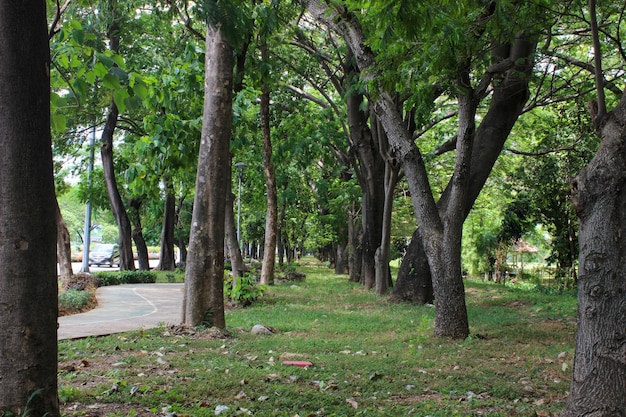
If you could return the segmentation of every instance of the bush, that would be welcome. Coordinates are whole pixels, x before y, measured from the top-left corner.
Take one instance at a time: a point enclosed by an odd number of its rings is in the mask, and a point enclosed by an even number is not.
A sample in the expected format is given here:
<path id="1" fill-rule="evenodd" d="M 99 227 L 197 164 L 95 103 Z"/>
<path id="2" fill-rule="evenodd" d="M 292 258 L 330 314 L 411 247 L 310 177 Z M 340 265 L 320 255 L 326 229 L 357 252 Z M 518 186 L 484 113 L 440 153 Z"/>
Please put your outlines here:
<path id="1" fill-rule="evenodd" d="M 242 306 L 248 306 L 263 296 L 266 289 L 265 285 L 261 285 L 256 282 L 254 276 L 250 274 L 246 274 L 237 280 L 237 284 L 233 287 L 233 277 L 229 274 L 225 277 L 224 286 L 224 293 L 229 296 L 231 301 Z"/>
<path id="2" fill-rule="evenodd" d="M 60 315 L 75 313 L 83 311 L 93 303 L 93 296 L 92 292 L 73 289 L 69 289 L 59 294 L 58 298 L 58 302 Z"/>
<path id="3" fill-rule="evenodd" d="M 157 278 L 157 273 L 150 271 L 112 271 L 110 272 L 98 272 L 94 274 L 97 280 L 98 286 L 105 286 L 126 284 L 155 283 Z"/>

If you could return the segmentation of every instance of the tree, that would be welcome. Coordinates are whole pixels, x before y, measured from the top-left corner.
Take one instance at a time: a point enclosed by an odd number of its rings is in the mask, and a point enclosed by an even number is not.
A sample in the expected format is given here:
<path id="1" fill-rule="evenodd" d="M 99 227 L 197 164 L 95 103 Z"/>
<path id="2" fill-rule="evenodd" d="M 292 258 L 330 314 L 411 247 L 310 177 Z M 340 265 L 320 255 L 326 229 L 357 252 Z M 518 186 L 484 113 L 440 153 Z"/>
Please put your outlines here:
<path id="1" fill-rule="evenodd" d="M 220 22 L 207 23 L 205 75 L 205 98 L 202 135 L 198 160 L 198 167 L 189 250 L 185 278 L 185 289 L 183 307 L 183 322 L 192 325 L 198 325 L 204 322 L 220 328 L 225 328 L 223 285 L 224 273 L 225 202 L 224 197 L 227 190 L 226 182 L 230 181 L 229 154 L 229 143 L 231 135 L 232 115 L 233 69 L 233 46 L 226 38 Z"/>
<path id="2" fill-rule="evenodd" d="M 433 280 L 433 290 L 437 305 L 434 334 L 439 337 L 464 338 L 469 334 L 469 330 L 461 271 L 461 239 L 463 222 L 486 180 L 507 136 L 528 97 L 527 85 L 536 43 L 536 36 L 528 31 L 492 46 L 489 66 L 476 55 L 480 50 L 477 46 L 496 9 L 493 1 L 483 8 L 468 14 L 472 5 L 449 10 L 463 25 L 472 25 L 473 38 L 467 44 L 461 41 L 460 32 L 449 38 L 463 46 L 458 50 L 443 48 L 441 59 L 445 59 L 443 84 L 457 101 L 457 131 L 448 149 L 455 149 L 456 155 L 453 176 L 437 202 L 432 191 L 423 153 L 416 145 L 394 100 L 395 92 L 377 66 L 377 56 L 369 44 L 360 21 L 350 10 L 333 3 L 329 6 L 311 1 L 309 11 L 335 28 L 343 37 L 355 56 L 363 81 L 368 83 L 370 96 L 377 116 L 389 139 L 392 150 L 402 165 L 410 190 L 415 214 L 419 227 L 417 234 L 426 258 L 419 266 L 428 268 Z M 490 85 L 493 89 L 490 106 L 478 129 L 476 123 L 478 106 L 488 94 Z M 473 73 L 478 68 L 484 72 L 478 83 Z M 419 8 L 410 11 L 416 16 L 420 13 Z"/>
<path id="3" fill-rule="evenodd" d="M 57 390 L 57 336 L 56 215 L 50 127 L 50 85 L 49 76 L 50 60 L 45 2 L 36 0 L 19 2 L 0 2 L 0 127 L 0 198 L 2 202 L 0 209 L 0 308 L 2 315 L 0 348 L 0 410 L 20 415 L 58 417 L 59 413 Z"/>
<path id="4" fill-rule="evenodd" d="M 594 157 L 573 181 L 573 201 L 579 220 L 579 241 L 578 326 L 576 336 L 576 349 L 570 394 L 562 417 L 589 416 L 617 416 L 626 414 L 626 398 L 624 391 L 626 376 L 626 337 L 624 324 L 626 316 L 626 265 L 624 261 L 626 224 L 626 195 L 624 191 L 626 184 L 626 96 L 608 114 L 605 92 L 606 85 L 602 68 L 601 34 L 607 39 L 619 39 L 606 32 L 608 24 L 600 32 L 595 0 L 589 0 L 590 25 L 592 32 L 597 100 L 591 108 L 594 124 L 601 141 L 600 147 Z M 606 7 L 605 15 L 609 16 L 610 7 Z"/>

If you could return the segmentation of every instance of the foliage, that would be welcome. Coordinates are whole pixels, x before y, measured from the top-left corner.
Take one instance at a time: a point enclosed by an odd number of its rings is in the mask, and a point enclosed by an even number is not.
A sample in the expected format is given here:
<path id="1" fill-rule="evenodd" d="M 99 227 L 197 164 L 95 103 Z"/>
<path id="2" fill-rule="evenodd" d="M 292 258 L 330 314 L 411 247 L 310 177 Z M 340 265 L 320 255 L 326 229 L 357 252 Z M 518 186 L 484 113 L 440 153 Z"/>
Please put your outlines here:
<path id="1" fill-rule="evenodd" d="M 94 273 L 99 287 L 105 286 L 127 284 L 155 283 L 158 275 L 153 271 L 143 271 L 138 270 L 134 271 L 106 271 Z"/>
<path id="2" fill-rule="evenodd" d="M 235 284 L 233 287 L 233 278 L 231 274 L 225 274 L 224 285 L 224 292 L 231 301 L 241 306 L 248 306 L 257 301 L 264 295 L 267 290 L 267 286 L 258 284 L 253 274 L 249 273 L 246 273 L 237 279 Z"/>
<path id="3" fill-rule="evenodd" d="M 93 295 L 91 291 L 73 289 L 69 289 L 59 293 L 58 297 L 59 311 L 67 314 L 78 313 L 93 303 Z"/>

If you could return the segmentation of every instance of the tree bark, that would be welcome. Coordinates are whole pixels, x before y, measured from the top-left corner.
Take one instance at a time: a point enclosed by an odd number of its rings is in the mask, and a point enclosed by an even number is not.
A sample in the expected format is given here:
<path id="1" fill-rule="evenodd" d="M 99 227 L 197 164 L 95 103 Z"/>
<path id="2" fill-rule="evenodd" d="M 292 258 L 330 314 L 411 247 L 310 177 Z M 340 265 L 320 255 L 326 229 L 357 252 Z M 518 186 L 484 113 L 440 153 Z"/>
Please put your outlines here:
<path id="1" fill-rule="evenodd" d="M 393 292 L 389 299 L 393 302 L 409 302 L 419 304 L 432 304 L 434 301 L 434 296 L 432 283 L 432 279 L 428 262 L 419 233 L 420 229 L 418 227 L 414 232 L 406 253 L 401 263 L 398 273 L 398 278 L 394 287 Z"/>
<path id="2" fill-rule="evenodd" d="M 185 278 L 185 290 L 183 304 L 183 323 L 191 325 L 199 325 L 203 323 L 225 329 L 223 282 L 224 278 L 225 196 L 229 165 L 229 146 L 232 122 L 233 48 L 225 38 L 220 28 L 207 24 L 203 127 L 199 155 L 189 249 Z"/>
<path id="3" fill-rule="evenodd" d="M 605 417 L 626 415 L 626 280 L 625 243 L 626 222 L 626 96 L 624 96 L 618 106 L 600 122 L 601 144 L 595 156 L 573 181 L 573 200 L 579 219 L 578 325 L 576 337 L 576 350 L 569 398 L 562 417 Z"/>
<path id="4" fill-rule="evenodd" d="M 277 225 L 277 191 L 275 171 L 272 159 L 272 148 L 269 115 L 270 117 L 270 94 L 268 85 L 263 85 L 261 97 L 261 128 L 263 139 L 263 148 L 264 166 L 267 194 L 267 206 L 264 251 L 260 282 L 266 285 L 274 282 L 274 278 L 276 255 Z M 267 62 L 268 58 L 267 45 L 262 46 L 263 61 Z"/>
<path id="5" fill-rule="evenodd" d="M 143 230 L 141 222 L 141 217 L 140 210 L 142 202 L 138 197 L 130 201 L 130 216 L 129 220 L 132 220 L 132 229 L 131 236 L 137 250 L 138 266 L 140 270 L 145 271 L 150 270 L 148 249 L 143 234 Z"/>
<path id="6" fill-rule="evenodd" d="M 245 265 L 241 253 L 240 244 L 237 238 L 236 226 L 234 212 L 234 205 L 235 197 L 232 191 L 232 173 L 231 178 L 227 181 L 225 218 L 225 228 L 226 240 L 230 256 L 233 278 L 233 285 L 236 285 L 237 280 L 245 273 Z"/>
<path id="7" fill-rule="evenodd" d="M 381 241 L 382 223 L 382 218 L 384 207 L 384 180 L 385 164 L 379 153 L 378 145 L 367 122 L 368 118 L 366 112 L 361 109 L 364 97 L 360 94 L 350 94 L 347 98 L 347 112 L 351 145 L 354 149 L 359 165 L 354 169 L 362 191 L 361 216 L 362 221 L 361 264 L 360 279 L 367 290 L 371 289 L 375 286 L 376 278 L 376 270 L 375 253 Z"/>
<path id="8" fill-rule="evenodd" d="M 0 175 L 0 318 L 0 410 L 18 415 L 59 417 L 57 389 L 57 318 L 58 314 L 56 248 L 57 235 L 56 224 L 57 219 L 53 174 L 50 127 L 50 62 L 45 1 L 26 0 L 17 2 L 0 1 Z"/>
<path id="9" fill-rule="evenodd" d="M 476 130 L 472 153 L 471 169 L 464 215 L 465 220 L 485 184 L 500 153 L 529 96 L 528 81 L 533 62 L 533 57 L 536 45 L 536 39 L 526 35 L 520 35 L 509 45 L 500 47 L 493 56 L 494 63 L 508 58 L 516 63 L 515 67 L 504 74 L 494 88 L 488 111 Z M 413 254 L 412 250 L 423 251 L 424 244 L 416 244 L 410 246 L 402 263 L 408 262 L 406 266 L 400 268 L 394 291 L 394 298 L 406 300 L 431 300 L 430 294 L 408 294 L 409 290 L 424 290 L 429 291 L 430 286 L 421 284 L 433 274 L 429 270 L 423 269 L 428 267 L 428 263 L 414 262 L 426 255 L 422 252 Z M 450 183 L 437 203 L 440 211 L 446 212 L 451 187 Z M 421 282 L 404 282 L 417 279 Z M 418 270 L 414 267 L 421 265 Z"/>
<path id="10" fill-rule="evenodd" d="M 57 261 L 59 269 L 59 276 L 62 288 L 67 288 L 71 280 L 73 273 L 71 254 L 71 237 L 66 224 L 64 220 L 57 199 L 56 201 L 56 214 L 57 236 Z"/>
<path id="11" fill-rule="evenodd" d="M 168 178 L 164 178 L 163 181 L 166 195 L 161 235 L 161 241 L 159 257 L 159 264 L 157 269 L 163 271 L 173 271 L 176 267 L 175 263 L 174 248 L 174 232 L 176 216 L 176 199 L 174 193 L 173 187 Z"/>
<path id="12" fill-rule="evenodd" d="M 115 175 L 113 155 L 113 137 L 117 125 L 119 113 L 118 108 L 113 98 L 111 98 L 109 110 L 101 139 L 101 156 L 103 167 L 107 192 L 111 205 L 112 213 L 118 226 L 119 234 L 120 264 L 120 270 L 135 270 L 135 266 L 132 248 L 132 231 L 131 224 L 120 194 Z M 109 28 L 108 33 L 110 50 L 117 52 L 119 49 L 119 25 L 115 22 Z"/>

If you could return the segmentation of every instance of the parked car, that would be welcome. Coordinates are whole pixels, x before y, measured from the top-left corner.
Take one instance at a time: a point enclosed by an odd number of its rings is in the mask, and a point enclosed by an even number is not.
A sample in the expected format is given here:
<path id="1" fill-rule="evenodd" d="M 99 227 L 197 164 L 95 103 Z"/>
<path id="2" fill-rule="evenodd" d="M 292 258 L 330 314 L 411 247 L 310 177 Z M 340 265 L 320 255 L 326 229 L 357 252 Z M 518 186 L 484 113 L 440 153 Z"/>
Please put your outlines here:
<path id="1" fill-rule="evenodd" d="M 97 244 L 94 248 L 90 250 L 89 257 L 89 265 L 95 265 L 99 266 L 103 265 L 107 265 L 110 267 L 117 266 L 119 267 L 120 263 L 120 259 L 119 248 L 117 244 Z"/>

